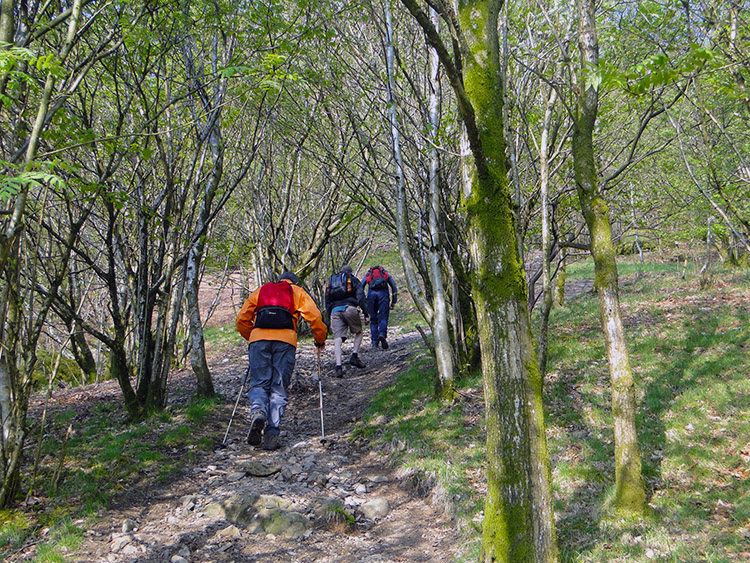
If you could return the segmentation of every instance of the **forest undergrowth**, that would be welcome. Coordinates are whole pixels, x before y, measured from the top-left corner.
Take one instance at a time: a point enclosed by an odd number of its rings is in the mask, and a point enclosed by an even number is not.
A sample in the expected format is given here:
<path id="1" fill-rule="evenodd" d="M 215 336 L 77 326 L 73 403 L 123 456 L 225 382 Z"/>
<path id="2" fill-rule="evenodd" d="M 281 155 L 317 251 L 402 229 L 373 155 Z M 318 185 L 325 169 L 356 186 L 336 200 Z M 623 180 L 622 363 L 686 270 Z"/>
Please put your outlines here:
<path id="1" fill-rule="evenodd" d="M 544 384 L 545 415 L 552 470 L 560 559 L 567 562 L 737 562 L 750 560 L 750 369 L 750 276 L 746 270 L 726 268 L 715 271 L 707 288 L 702 289 L 697 267 L 683 278 L 683 267 L 678 262 L 639 264 L 625 260 L 621 266 L 623 310 L 637 385 L 639 408 L 638 426 L 651 510 L 646 519 L 628 519 L 610 510 L 614 478 L 614 451 L 608 369 L 598 317 L 596 296 L 590 291 L 576 296 L 551 314 L 549 371 Z M 393 462 L 421 474 L 429 486 L 441 487 L 450 503 L 456 523 L 468 543 L 464 561 L 478 560 L 485 482 L 482 468 L 484 456 L 482 387 L 480 378 L 463 380 L 458 403 L 448 408 L 430 398 L 430 386 L 418 372 L 408 372 L 395 386 L 376 397 L 359 431 L 391 447 Z M 593 279 L 593 266 L 579 262 L 568 269 L 570 282 Z"/>
<path id="2" fill-rule="evenodd" d="M 696 271 L 682 278 L 682 266 L 675 263 L 625 264 L 621 265 L 621 295 L 640 407 L 638 425 L 651 511 L 646 519 L 627 519 L 609 510 L 613 480 L 613 443 L 608 371 L 598 319 L 596 297 L 590 291 L 573 297 L 552 312 L 549 372 L 544 383 L 545 412 L 561 561 L 572 562 L 737 562 L 750 560 L 750 337 L 750 273 L 740 269 L 719 269 L 703 290 Z M 77 549 L 99 510 L 120 494 L 153 483 L 168 483 L 178 472 L 189 471 L 221 440 L 225 425 L 216 421 L 216 413 L 234 399 L 195 401 L 188 388 L 176 390 L 169 409 L 133 426 L 123 420 L 116 384 L 107 381 L 94 392 L 77 394 L 74 403 L 58 405 L 50 415 L 39 455 L 36 483 L 18 508 L 0 513 L 0 559 L 6 559 L 35 543 L 34 561 L 63 561 Z M 482 384 L 478 374 L 460 381 L 459 399 L 451 406 L 432 399 L 432 364 L 420 350 L 412 363 L 390 386 L 373 395 L 368 410 L 352 431 L 352 438 L 388 455 L 389 463 L 412 484 L 415 492 L 443 505 L 464 543 L 463 561 L 477 561 L 485 490 Z M 583 262 L 569 266 L 568 280 L 591 279 L 592 265 Z M 33 439 L 24 471 L 32 474 L 37 442 Z M 88 460 L 76 468 L 70 460 Z M 74 430 L 64 443 L 67 427 Z"/>

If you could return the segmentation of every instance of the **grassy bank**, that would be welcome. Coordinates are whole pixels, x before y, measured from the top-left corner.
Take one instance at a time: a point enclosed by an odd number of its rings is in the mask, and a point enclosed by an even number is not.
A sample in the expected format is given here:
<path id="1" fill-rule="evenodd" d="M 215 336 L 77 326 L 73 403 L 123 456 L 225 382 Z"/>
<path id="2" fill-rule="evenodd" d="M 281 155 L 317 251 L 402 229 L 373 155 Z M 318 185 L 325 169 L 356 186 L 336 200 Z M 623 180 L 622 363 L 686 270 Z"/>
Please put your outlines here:
<path id="1" fill-rule="evenodd" d="M 199 399 L 158 414 L 140 423 L 127 424 L 117 418 L 122 416 L 121 405 L 109 402 L 97 402 L 88 415 L 77 418 L 76 410 L 68 409 L 54 413 L 48 425 L 41 451 L 38 471 L 29 491 L 24 506 L 16 509 L 0 511 L 0 561 L 8 558 L 24 546 L 37 545 L 33 562 L 64 562 L 66 553 L 76 550 L 99 508 L 110 506 L 111 501 L 128 488 L 141 484 L 169 482 L 187 466 L 196 463 L 202 451 L 210 451 L 215 443 L 200 432 L 218 406 L 214 400 Z M 77 429 L 64 445 L 65 428 L 70 425 Z M 61 479 L 57 474 L 61 461 L 65 468 Z"/>
<path id="2" fill-rule="evenodd" d="M 750 560 L 750 378 L 750 276 L 740 269 L 717 272 L 713 286 L 701 291 L 696 274 L 683 281 L 679 264 L 647 264 L 643 267 L 627 263 L 622 266 L 622 301 L 640 407 L 638 424 L 652 512 L 645 520 L 624 520 L 606 509 L 612 494 L 614 452 L 608 372 L 594 294 L 582 294 L 551 314 L 550 371 L 545 383 L 545 405 L 561 561 L 601 562 L 606 561 L 733 562 Z M 461 401 L 449 408 L 431 399 L 430 366 L 422 364 L 402 376 L 398 382 L 375 399 L 359 432 L 388 448 L 392 459 L 414 482 L 434 485 L 431 493 L 451 510 L 466 541 L 465 561 L 476 560 L 484 490 L 481 382 L 477 377 L 461 383 Z M 592 277 L 591 265 L 583 262 L 569 268 L 569 279 Z"/>

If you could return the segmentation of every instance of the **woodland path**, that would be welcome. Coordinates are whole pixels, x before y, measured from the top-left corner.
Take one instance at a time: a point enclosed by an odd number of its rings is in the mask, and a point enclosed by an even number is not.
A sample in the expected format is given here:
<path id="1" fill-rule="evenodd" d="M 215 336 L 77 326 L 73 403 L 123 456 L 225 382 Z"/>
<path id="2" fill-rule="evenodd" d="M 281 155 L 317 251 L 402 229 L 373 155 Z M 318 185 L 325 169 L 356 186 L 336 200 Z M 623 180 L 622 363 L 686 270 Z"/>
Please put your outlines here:
<path id="1" fill-rule="evenodd" d="M 360 370 L 348 365 L 344 379 L 333 378 L 333 343 L 324 349 L 323 376 L 325 431 L 330 443 L 321 445 L 317 365 L 311 344 L 300 344 L 287 410 L 282 423 L 282 449 L 271 453 L 250 447 L 244 441 L 247 429 L 247 400 L 244 393 L 225 448 L 219 448 L 246 369 L 246 347 L 238 346 L 213 359 L 212 371 L 217 392 L 223 397 L 222 414 L 204 428 L 216 447 L 169 484 L 130 487 L 112 507 L 100 514 L 95 525 L 87 531 L 83 545 L 70 560 L 81 562 L 98 561 L 114 563 L 137 562 L 275 562 L 364 563 L 452 561 L 456 552 L 456 539 L 442 501 L 390 466 L 384 452 L 374 451 L 364 440 L 350 440 L 351 433 L 373 393 L 392 382 L 423 350 L 418 333 L 394 333 L 387 351 L 364 344 L 359 354 L 367 367 Z M 278 496 L 313 524 L 300 538 L 285 538 L 282 534 L 252 533 L 248 528 L 211 512 L 211 505 L 228 499 L 255 498 L 260 494 Z M 347 530 L 344 526 L 326 525 L 320 509 L 335 500 L 356 516 L 356 526 Z M 373 500 L 388 507 L 385 516 L 366 518 L 361 511 L 361 505 Z M 264 468 L 286 468 L 267 477 L 253 477 L 246 470 L 251 462 L 260 462 Z M 188 394 L 192 386 L 190 373 L 177 374 L 170 385 Z M 352 340 L 344 343 L 344 362 L 348 360 Z"/>

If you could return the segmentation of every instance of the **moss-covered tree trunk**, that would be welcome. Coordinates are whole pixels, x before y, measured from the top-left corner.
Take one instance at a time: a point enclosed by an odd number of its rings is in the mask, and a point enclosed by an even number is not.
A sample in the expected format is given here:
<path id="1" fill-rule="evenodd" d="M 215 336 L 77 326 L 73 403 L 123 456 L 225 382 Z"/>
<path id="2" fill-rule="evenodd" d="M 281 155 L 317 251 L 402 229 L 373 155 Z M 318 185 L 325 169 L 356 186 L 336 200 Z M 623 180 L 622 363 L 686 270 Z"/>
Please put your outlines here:
<path id="1" fill-rule="evenodd" d="M 619 295 L 618 274 L 607 204 L 599 191 L 593 143 L 593 137 L 598 111 L 598 90 L 594 87 L 585 87 L 579 84 L 579 95 L 576 121 L 573 133 L 573 150 L 575 181 L 581 208 L 591 236 L 591 252 L 595 266 L 595 288 L 598 294 L 600 317 L 603 329 L 610 370 L 615 446 L 615 469 L 616 489 L 615 504 L 618 509 L 633 512 L 643 512 L 646 508 L 646 498 L 641 469 L 640 451 L 636 428 L 636 406 L 634 384 L 622 321 Z M 598 44 L 593 0 L 577 0 L 579 20 L 579 46 L 583 68 L 590 71 L 599 67 Z"/>
<path id="2" fill-rule="evenodd" d="M 502 118 L 502 97 L 497 46 L 497 13 L 501 2 L 469 2 L 460 6 L 459 16 L 474 56 L 467 60 L 464 77 L 467 96 L 475 109 L 480 155 L 473 146 L 475 161 L 484 160 L 475 170 L 466 200 L 471 254 L 477 268 L 473 285 L 477 312 L 486 408 L 488 489 L 483 530 L 482 557 L 485 562 L 545 562 L 557 560 L 549 482 L 549 472 L 541 397 L 541 380 L 534 354 L 527 303 L 525 274 L 518 250 L 511 192 L 506 173 Z"/>
<path id="3" fill-rule="evenodd" d="M 482 559 L 487 562 L 543 563 L 557 560 L 557 556 L 549 481 L 549 468 L 541 400 L 541 381 L 534 353 L 526 294 L 526 280 L 517 244 L 511 192 L 507 177 L 503 119 L 503 97 L 498 38 L 498 19 L 502 0 L 479 0 L 459 1 L 457 13 L 444 3 L 436 7 L 452 28 L 454 54 L 449 53 L 428 16 L 416 0 L 401 0 L 425 32 L 428 41 L 437 51 L 457 98 L 460 114 L 466 129 L 474 162 L 471 177 L 464 189 L 464 200 L 469 228 L 470 251 L 475 268 L 472 283 L 478 323 L 486 407 L 488 488 L 483 529 Z"/>

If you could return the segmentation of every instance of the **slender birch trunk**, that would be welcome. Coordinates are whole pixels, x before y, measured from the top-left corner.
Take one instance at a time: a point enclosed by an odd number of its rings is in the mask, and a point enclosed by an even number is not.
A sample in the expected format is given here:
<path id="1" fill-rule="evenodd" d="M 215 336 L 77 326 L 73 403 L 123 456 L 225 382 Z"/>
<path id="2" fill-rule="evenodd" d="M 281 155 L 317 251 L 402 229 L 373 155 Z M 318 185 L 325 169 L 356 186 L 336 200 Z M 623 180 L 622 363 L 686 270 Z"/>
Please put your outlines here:
<path id="1" fill-rule="evenodd" d="M 713 217 L 709 216 L 707 220 L 706 251 L 704 263 L 700 271 L 700 285 L 701 289 L 705 289 L 711 286 L 712 282 L 713 244 L 714 244 L 712 228 Z"/>
<path id="2" fill-rule="evenodd" d="M 540 324 L 538 342 L 538 362 L 540 374 L 542 381 L 546 374 L 548 354 L 548 332 L 549 318 L 553 302 L 553 293 L 550 269 L 551 252 L 550 235 L 549 182 L 549 136 L 552 117 L 557 95 L 555 88 L 550 88 L 550 92 L 548 97 L 539 149 L 540 161 L 540 181 L 542 248 L 542 287 L 543 294 L 542 307 L 540 313 Z"/>
<path id="3" fill-rule="evenodd" d="M 563 307 L 565 304 L 565 289 L 567 265 L 567 250 L 563 247 L 561 251 L 562 254 L 559 267 L 558 267 L 556 280 L 554 290 L 554 305 L 558 307 Z"/>
<path id="4" fill-rule="evenodd" d="M 517 143 L 518 135 L 516 131 L 516 139 L 512 139 L 514 132 L 511 126 L 510 117 L 511 102 L 512 98 L 507 88 L 507 72 L 511 48 L 508 39 L 509 30 L 508 15 L 508 3 L 503 1 L 501 25 L 502 29 L 502 54 L 501 75 L 502 83 L 506 86 L 503 90 L 504 94 L 503 112 L 504 134 L 507 141 L 507 150 L 510 167 L 509 173 L 513 190 L 513 199 L 516 233 L 519 254 L 525 271 L 525 263 L 522 221 L 522 197 L 521 182 L 518 167 Z"/>
<path id="5" fill-rule="evenodd" d="M 647 508 L 636 425 L 636 405 L 634 383 L 621 315 L 618 275 L 607 204 L 599 191 L 593 143 L 593 137 L 598 111 L 598 91 L 593 87 L 583 88 L 579 84 L 578 112 L 573 133 L 573 151 L 575 180 L 581 208 L 591 236 L 591 252 L 595 267 L 595 287 L 598 295 L 600 315 L 610 369 L 615 447 L 615 504 L 617 509 L 642 514 Z M 591 70 L 598 68 L 599 50 L 593 0 L 577 0 L 580 51 L 582 67 Z"/>
<path id="6" fill-rule="evenodd" d="M 461 372 L 468 372 L 479 369 L 481 361 L 480 346 L 478 340 L 478 329 L 476 323 L 475 305 L 469 291 L 461 289 L 470 285 L 469 279 L 475 268 L 473 264 L 455 250 L 449 256 L 452 288 L 451 292 L 452 308 L 452 317 L 454 325 L 455 362 Z M 474 162 L 465 126 L 461 123 L 459 140 L 460 162 L 460 188 L 462 197 L 468 197 L 471 192 L 471 180 Z M 450 240 L 450 232 L 447 239 Z"/>
<path id="7" fill-rule="evenodd" d="M 430 79 L 429 114 L 431 127 L 430 134 L 431 147 L 429 177 L 430 185 L 429 226 L 431 236 L 429 254 L 429 271 L 433 294 L 433 312 L 432 332 L 434 338 L 436 363 L 438 374 L 438 394 L 448 400 L 453 400 L 455 393 L 453 353 L 448 322 L 448 310 L 441 268 L 442 248 L 439 220 L 441 213 L 439 163 L 439 157 L 437 147 L 437 135 L 439 128 L 439 61 L 437 53 L 434 48 L 430 48 Z M 430 14 L 433 24 L 437 28 L 439 20 L 437 12 L 431 8 Z"/>
<path id="8" fill-rule="evenodd" d="M 396 106 L 394 97 L 395 83 L 393 67 L 395 58 L 393 42 L 393 32 L 391 6 L 391 0 L 385 0 L 386 30 L 386 62 L 388 78 L 387 98 L 388 112 L 391 128 L 396 180 L 396 220 L 398 243 L 400 256 L 408 289 L 418 309 L 424 318 L 432 324 L 433 312 L 432 307 L 425 296 L 417 275 L 417 268 L 410 253 L 406 227 L 407 213 L 404 179 Z"/>
<path id="9" fill-rule="evenodd" d="M 184 287 L 189 330 L 191 366 L 196 377 L 198 394 L 207 397 L 213 396 L 215 392 L 210 371 L 207 364 L 202 320 L 199 305 L 199 290 L 205 241 L 215 212 L 214 201 L 219 190 L 224 172 L 224 156 L 225 148 L 221 130 L 221 117 L 227 86 L 227 78 L 222 78 L 214 85 L 211 98 L 206 93 L 206 72 L 204 68 L 205 61 L 196 59 L 193 49 L 193 38 L 188 36 L 183 47 L 183 51 L 187 68 L 196 91 L 193 102 L 197 100 L 200 104 L 193 104 L 191 108 L 197 120 L 201 116 L 205 116 L 206 122 L 199 130 L 198 137 L 199 145 L 205 142 L 212 158 L 210 172 L 202 192 L 199 215 L 193 235 L 195 238 L 189 250 L 185 267 L 185 283 Z M 208 74 L 212 76 L 218 75 L 219 64 L 226 64 L 231 60 L 234 44 L 234 38 L 223 42 L 222 60 L 219 62 L 219 37 L 214 37 Z M 216 207 L 221 207 L 226 201 L 227 193 Z M 199 166 L 195 173 L 200 175 L 202 166 Z M 228 192 L 234 188 L 229 186 Z"/>
<path id="10" fill-rule="evenodd" d="M 639 259 L 638 278 L 641 278 L 643 274 L 644 256 L 643 249 L 640 240 L 635 206 L 634 191 L 632 184 L 629 187 L 629 194 L 631 213 L 632 226 L 634 230 L 635 242 L 634 240 L 635 247 L 639 255 Z"/>
<path id="11" fill-rule="evenodd" d="M 186 272 L 185 295 L 187 308 L 190 340 L 190 356 L 191 366 L 196 377 L 198 395 L 206 397 L 213 396 L 215 392 L 210 371 L 207 364 L 203 331 L 203 325 L 199 305 L 200 268 L 203 256 L 205 235 L 200 235 L 189 251 L 186 266 Z M 214 161 L 211 175 L 204 190 L 199 219 L 196 228 L 196 233 L 206 233 L 209 227 L 212 203 L 219 186 L 223 171 L 224 148 L 219 131 L 213 128 L 209 134 L 209 146 L 213 154 Z"/>

